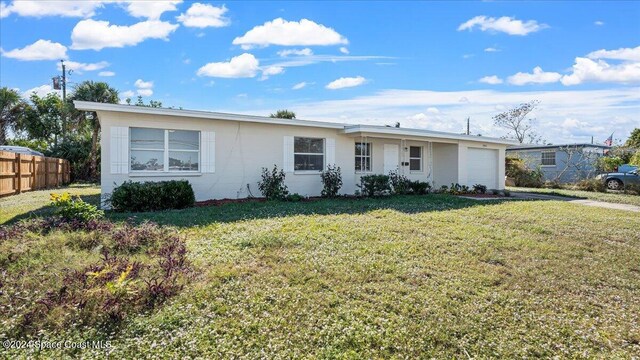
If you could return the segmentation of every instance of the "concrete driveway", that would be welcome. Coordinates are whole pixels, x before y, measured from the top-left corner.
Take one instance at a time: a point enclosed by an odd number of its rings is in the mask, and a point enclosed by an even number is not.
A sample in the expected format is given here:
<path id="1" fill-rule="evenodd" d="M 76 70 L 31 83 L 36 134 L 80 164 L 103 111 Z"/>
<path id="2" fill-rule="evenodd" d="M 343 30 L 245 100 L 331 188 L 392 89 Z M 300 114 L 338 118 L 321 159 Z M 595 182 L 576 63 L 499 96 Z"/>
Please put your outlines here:
<path id="1" fill-rule="evenodd" d="M 511 192 L 511 197 L 518 199 L 539 200 L 545 200 L 564 201 L 587 206 L 591 206 L 636 212 L 640 212 L 640 206 L 638 206 L 627 204 L 622 204 L 605 202 L 586 199 L 576 198 L 562 196 L 541 194 L 537 193 L 517 192 Z"/>

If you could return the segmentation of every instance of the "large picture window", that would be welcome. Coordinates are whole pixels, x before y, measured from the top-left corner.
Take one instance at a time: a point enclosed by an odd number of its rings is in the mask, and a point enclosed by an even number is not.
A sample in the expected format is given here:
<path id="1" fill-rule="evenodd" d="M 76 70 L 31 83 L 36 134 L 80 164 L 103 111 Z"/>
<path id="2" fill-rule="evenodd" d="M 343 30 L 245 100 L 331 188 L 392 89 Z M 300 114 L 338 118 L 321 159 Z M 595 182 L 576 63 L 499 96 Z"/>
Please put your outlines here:
<path id="1" fill-rule="evenodd" d="M 324 168 L 324 139 L 318 138 L 312 138 L 296 137 L 294 140 L 294 171 L 322 171 Z"/>
<path id="2" fill-rule="evenodd" d="M 371 172 L 371 143 L 359 142 L 355 142 L 355 172 Z"/>
<path id="3" fill-rule="evenodd" d="M 543 151 L 541 154 L 541 165 L 546 166 L 555 166 L 556 164 L 556 152 L 554 151 Z"/>
<path id="4" fill-rule="evenodd" d="M 146 128 L 130 128 L 130 165 L 131 171 L 147 171 L 151 172 L 155 171 L 162 172 L 199 171 L 200 145 L 200 133 L 197 131 L 175 130 L 156 129 Z"/>
<path id="5" fill-rule="evenodd" d="M 409 159 L 410 171 L 422 171 L 422 160 L 423 148 L 418 146 L 410 146 L 409 151 Z"/>

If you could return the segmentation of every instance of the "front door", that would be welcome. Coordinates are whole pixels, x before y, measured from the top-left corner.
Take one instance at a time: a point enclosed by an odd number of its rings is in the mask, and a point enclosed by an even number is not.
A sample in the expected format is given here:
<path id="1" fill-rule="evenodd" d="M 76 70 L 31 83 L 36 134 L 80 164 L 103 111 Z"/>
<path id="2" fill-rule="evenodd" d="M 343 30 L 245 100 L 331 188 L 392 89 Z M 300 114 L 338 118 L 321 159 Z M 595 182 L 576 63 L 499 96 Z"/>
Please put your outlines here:
<path id="1" fill-rule="evenodd" d="M 399 145 L 395 144 L 384 144 L 384 174 L 388 174 L 391 171 L 397 171 L 399 163 Z"/>

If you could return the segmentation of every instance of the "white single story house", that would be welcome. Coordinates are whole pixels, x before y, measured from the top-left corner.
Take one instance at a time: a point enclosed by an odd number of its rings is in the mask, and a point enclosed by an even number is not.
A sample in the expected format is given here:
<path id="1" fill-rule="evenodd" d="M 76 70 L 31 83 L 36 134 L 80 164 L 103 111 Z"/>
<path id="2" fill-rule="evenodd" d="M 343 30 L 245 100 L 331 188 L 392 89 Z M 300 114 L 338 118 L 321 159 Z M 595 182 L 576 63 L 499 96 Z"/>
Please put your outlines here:
<path id="1" fill-rule="evenodd" d="M 413 180 L 429 181 L 435 188 L 453 183 L 471 186 L 481 183 L 491 189 L 503 189 L 505 176 L 505 149 L 514 142 L 502 139 L 414 129 L 275 118 L 211 112 L 74 101 L 75 107 L 80 110 L 96 112 L 102 128 L 101 189 L 103 197 L 125 181 L 151 181 L 186 179 L 192 184 L 197 201 L 216 199 L 261 196 L 258 187 L 263 167 L 271 169 L 275 164 L 286 172 L 286 183 L 290 192 L 308 196 L 320 195 L 322 187 L 319 173 L 333 163 L 341 168 L 343 183 L 340 193 L 353 194 L 364 174 L 386 174 L 395 170 Z"/>

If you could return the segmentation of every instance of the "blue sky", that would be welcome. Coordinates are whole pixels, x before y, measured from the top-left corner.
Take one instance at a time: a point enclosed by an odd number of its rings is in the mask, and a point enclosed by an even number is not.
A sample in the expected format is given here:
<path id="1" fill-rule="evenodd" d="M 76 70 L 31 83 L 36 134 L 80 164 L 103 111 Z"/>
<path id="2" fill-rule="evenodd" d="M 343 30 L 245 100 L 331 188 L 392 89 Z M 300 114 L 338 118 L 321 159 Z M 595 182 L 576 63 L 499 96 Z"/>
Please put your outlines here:
<path id="1" fill-rule="evenodd" d="M 227 2 L 135 1 L 4 1 L 0 7 L 0 83 L 28 95 L 34 90 L 41 94 L 51 91 L 50 78 L 56 75 L 59 59 L 64 58 L 74 70 L 69 85 L 88 79 L 107 82 L 119 90 L 121 97 L 141 95 L 174 107 L 265 115 L 284 107 L 295 111 L 299 118 L 353 123 L 392 124 L 399 120 L 402 126 L 461 132 L 467 116 L 471 117 L 473 132 L 492 137 L 504 134 L 492 126 L 491 116 L 520 103 L 536 99 L 542 101 L 535 114 L 537 131 L 550 142 L 604 141 L 612 131 L 617 139 L 624 139 L 633 128 L 640 126 L 640 2 Z"/>

